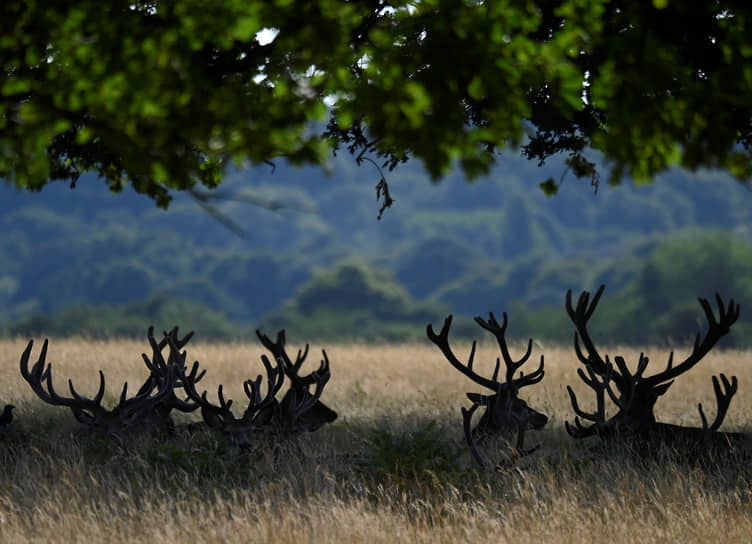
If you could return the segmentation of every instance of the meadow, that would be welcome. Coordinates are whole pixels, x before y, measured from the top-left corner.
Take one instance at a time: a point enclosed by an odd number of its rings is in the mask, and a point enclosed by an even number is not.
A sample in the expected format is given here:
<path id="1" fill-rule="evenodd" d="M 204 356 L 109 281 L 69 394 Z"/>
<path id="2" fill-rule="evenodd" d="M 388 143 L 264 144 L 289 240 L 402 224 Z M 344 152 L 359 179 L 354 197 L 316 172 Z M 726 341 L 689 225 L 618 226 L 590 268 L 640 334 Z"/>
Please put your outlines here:
<path id="1" fill-rule="evenodd" d="M 545 352 L 546 375 L 541 383 L 524 389 L 520 396 L 551 418 L 544 430 L 528 433 L 527 444 L 541 443 L 540 450 L 496 471 L 481 471 L 474 466 L 463 437 L 460 407 L 469 404 L 464 393 L 479 389 L 451 367 L 429 342 L 397 345 L 328 345 L 332 377 L 321 399 L 340 414 L 335 423 L 280 446 L 262 445 L 250 452 L 240 451 L 211 430 L 179 431 L 173 436 L 128 435 L 118 438 L 90 432 L 74 420 L 68 409 L 44 404 L 20 377 L 18 362 L 27 340 L 0 341 L 0 402 L 16 405 L 14 423 L 0 431 L 0 542 L 163 542 L 204 540 L 230 542 L 541 542 L 672 542 L 745 541 L 752 532 L 752 448 L 698 465 L 666 451 L 651 459 L 640 458 L 626 448 L 605 447 L 595 438 L 576 441 L 567 435 L 563 423 L 573 416 L 565 385 L 573 384 L 583 405 L 589 408 L 592 397 L 576 376 L 577 362 L 571 347 L 535 345 L 533 359 Z M 713 418 L 716 410 L 710 376 L 722 372 L 739 377 L 739 389 L 722 429 L 752 433 L 752 351 L 716 351 L 678 380 L 656 406 L 660 421 L 699 426 L 698 401 Z M 96 392 L 100 367 L 108 380 L 106 402 L 114 404 L 124 381 L 137 388 L 148 374 L 140 355 L 149 348 L 146 341 L 51 340 L 48 355 L 58 392 L 65 391 L 68 377 L 84 395 Z M 209 373 L 199 385 L 214 399 L 220 382 L 240 413 L 243 403 L 242 381 L 260 373 L 263 348 L 257 343 L 197 343 L 187 345 L 189 361 L 198 360 Z M 499 348 L 487 342 L 479 345 L 476 368 L 490 373 Z M 655 372 L 663 369 L 669 353 L 666 348 L 647 348 Z M 635 365 L 640 350 L 628 346 L 608 349 Z M 199 414 L 176 417 L 180 430 L 201 419 Z M 318 364 L 321 346 L 313 343 L 307 365 Z M 469 352 L 469 344 L 453 346 L 461 359 Z M 35 361 L 42 343 L 37 342 L 31 357 Z M 513 344 L 513 356 L 524 346 Z"/>

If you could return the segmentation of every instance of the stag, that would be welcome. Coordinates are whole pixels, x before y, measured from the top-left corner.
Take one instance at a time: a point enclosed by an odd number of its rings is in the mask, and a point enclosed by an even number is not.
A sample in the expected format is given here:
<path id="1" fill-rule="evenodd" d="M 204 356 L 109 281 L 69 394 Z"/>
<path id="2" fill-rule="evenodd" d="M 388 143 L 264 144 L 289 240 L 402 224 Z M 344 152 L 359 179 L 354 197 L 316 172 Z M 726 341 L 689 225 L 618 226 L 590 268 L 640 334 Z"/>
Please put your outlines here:
<path id="1" fill-rule="evenodd" d="M 532 352 L 532 339 L 529 340 L 526 352 L 516 362 L 510 355 L 505 336 L 508 323 L 507 313 L 503 313 L 503 321 L 500 325 L 491 312 L 488 321 L 476 316 L 476 323 L 495 336 L 502 356 L 496 359 L 496 366 L 490 379 L 472 370 L 477 342 L 473 341 L 467 364 L 463 364 L 455 355 L 450 347 L 448 338 L 453 316 L 448 315 L 440 332 L 436 335 L 431 324 L 427 325 L 427 336 L 440 350 L 452 366 L 475 383 L 490 390 L 492 394 L 466 393 L 472 404 L 470 408 L 462 407 L 463 425 L 465 437 L 475 460 L 483 467 L 490 466 L 477 447 L 477 443 L 491 436 L 512 437 L 516 432 L 516 440 L 513 451 L 513 457 L 526 455 L 536 450 L 537 446 L 528 450 L 524 450 L 524 435 L 526 431 L 541 429 L 548 421 L 547 416 L 531 408 L 518 396 L 520 388 L 539 383 L 544 375 L 544 359 L 542 355 L 537 369 L 527 374 L 522 373 L 515 379 L 515 374 L 528 360 Z M 486 407 L 474 429 L 472 427 L 473 414 L 481 406 Z M 502 358 L 506 369 L 504 381 L 499 381 L 499 372 Z"/>
<path id="2" fill-rule="evenodd" d="M 698 406 L 703 428 L 690 428 L 658 422 L 653 411 L 659 397 L 666 393 L 676 378 L 698 364 L 702 359 L 730 329 L 739 316 L 739 306 L 731 299 L 726 306 L 717 294 L 718 319 L 706 298 L 698 300 L 708 322 L 708 329 L 703 337 L 698 331 L 691 353 L 678 364 L 674 364 L 673 350 L 669 355 L 666 368 L 661 372 L 646 377 L 649 358 L 641 353 L 633 373 L 622 356 L 615 356 L 612 363 L 608 355 L 601 356 L 586 328 L 606 287 L 602 284 L 593 297 L 586 291 L 582 292 L 575 307 L 573 306 L 571 289 L 566 295 L 566 310 L 575 326 L 574 343 L 576 355 L 585 368 L 578 368 L 578 374 L 585 384 L 596 393 L 596 409 L 591 413 L 580 408 L 575 394 L 571 387 L 567 388 L 576 417 L 573 425 L 565 423 L 568 433 L 576 438 L 595 436 L 608 439 L 618 436 L 629 437 L 642 444 L 658 441 L 706 443 L 714 436 L 719 436 L 727 445 L 734 436 L 730 433 L 717 433 L 725 417 L 732 398 L 737 390 L 737 378 L 733 375 L 730 381 L 724 374 L 712 378 L 717 405 L 716 418 L 709 425 L 701 404 Z M 615 405 L 618 411 L 611 417 L 606 416 L 606 395 Z M 590 423 L 584 425 L 579 418 Z"/>
<path id="3" fill-rule="evenodd" d="M 152 351 L 151 359 L 144 353 L 143 358 L 150 374 L 134 396 L 128 398 L 128 382 L 124 384 L 117 405 L 110 409 L 101 406 L 105 391 L 105 377 L 103 371 L 99 371 L 100 383 L 97 393 L 91 398 L 79 394 L 69 379 L 68 384 L 71 397 L 59 395 L 53 386 L 52 364 L 46 362 L 48 340 L 44 341 L 38 360 L 29 370 L 29 361 L 33 346 L 32 339 L 21 356 L 20 365 L 21 374 L 38 396 L 47 403 L 70 408 L 77 421 L 97 430 L 116 436 L 130 428 L 152 428 L 157 425 L 172 429 L 170 414 L 172 408 L 187 412 L 197 409 L 198 405 L 175 396 L 174 387 L 182 387 L 181 376 L 184 372 L 181 361 L 170 355 L 165 362 L 161 352 L 167 344 L 184 347 L 194 333 L 190 333 L 182 339 L 178 337 L 178 327 L 173 328 L 159 343 L 154 339 L 152 326 L 147 332 Z M 196 372 L 194 378 L 197 382 L 204 374 Z"/>
<path id="4" fill-rule="evenodd" d="M 290 359 L 284 348 L 286 341 L 284 328 L 278 332 L 276 341 L 272 341 L 269 337 L 257 330 L 256 334 L 264 346 L 282 366 L 284 373 L 290 381 L 290 387 L 281 402 L 283 412 L 288 414 L 284 421 L 288 426 L 299 431 L 313 432 L 325 424 L 333 422 L 337 417 L 337 413 L 332 410 L 319 400 L 324 387 L 330 378 L 329 362 L 325 351 L 322 349 L 323 359 L 319 368 L 306 376 L 300 376 L 299 371 L 308 354 L 309 345 L 307 343 L 303 350 L 298 350 L 295 362 Z M 311 385 L 315 390 L 310 392 Z"/>
<path id="5" fill-rule="evenodd" d="M 228 435 L 233 442 L 243 449 L 248 449 L 253 446 L 258 435 L 289 437 L 304 432 L 311 432 L 336 419 L 337 414 L 319 400 L 330 378 L 329 361 L 325 351 L 320 367 L 306 376 L 301 376 L 299 372 L 308 352 L 308 344 L 303 352 L 299 351 L 295 363 L 290 359 L 284 350 L 285 334 L 284 329 L 278 333 L 276 343 L 257 331 L 257 335 L 266 348 L 272 352 L 274 363 L 265 355 L 260 356 L 266 375 L 265 393 L 261 394 L 264 378 L 259 374 L 255 380 L 248 379 L 242 384 L 249 403 L 241 416 L 235 416 L 231 409 L 233 401 L 224 399 L 223 385 L 219 385 L 217 394 L 219 405 L 208 401 L 207 391 L 199 394 L 195 387 L 198 363 L 194 363 L 191 371 L 182 377 L 183 387 L 188 397 L 200 406 L 203 419 L 207 425 Z M 282 387 L 286 375 L 291 384 L 281 402 L 275 397 Z M 186 356 L 184 351 L 174 357 L 184 361 Z"/>

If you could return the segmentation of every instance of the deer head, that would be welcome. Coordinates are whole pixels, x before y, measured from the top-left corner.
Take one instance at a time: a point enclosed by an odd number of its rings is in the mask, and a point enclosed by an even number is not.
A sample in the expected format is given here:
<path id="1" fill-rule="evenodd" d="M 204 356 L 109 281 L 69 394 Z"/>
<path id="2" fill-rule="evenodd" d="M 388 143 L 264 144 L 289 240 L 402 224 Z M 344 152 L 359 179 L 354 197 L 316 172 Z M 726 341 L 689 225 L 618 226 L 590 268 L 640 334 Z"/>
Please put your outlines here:
<path id="1" fill-rule="evenodd" d="M 516 432 L 515 454 L 520 455 L 528 454 L 538 448 L 525 451 L 523 445 L 525 431 L 543 428 L 548 420 L 547 416 L 531 408 L 518 395 L 521 388 L 540 382 L 544 374 L 544 360 L 542 355 L 538 369 L 528 374 L 521 373 L 516 379 L 514 376 L 518 369 L 527 362 L 532 352 L 532 339 L 529 340 L 526 352 L 516 362 L 510 355 L 505 337 L 508 321 L 506 312 L 503 316 L 503 323 L 499 324 L 491 312 L 488 321 L 476 316 L 475 321 L 484 329 L 490 332 L 495 336 L 501 352 L 501 358 L 497 358 L 494 372 L 490 378 L 480 375 L 473 370 L 473 365 L 477 341 L 473 341 L 467 364 L 463 364 L 454 354 L 449 344 L 448 337 L 453 315 L 447 317 L 440 332 L 435 333 L 431 324 L 427 325 L 427 336 L 440 350 L 452 366 L 475 383 L 490 390 L 490 394 L 468 393 L 467 397 L 473 403 L 469 409 L 462 408 L 465 435 L 474 457 L 481 466 L 489 466 L 477 448 L 477 442 L 491 435 L 513 436 Z M 472 428 L 473 413 L 481 406 L 486 407 L 476 427 Z M 503 381 L 498 378 L 502 358 L 506 369 Z"/>

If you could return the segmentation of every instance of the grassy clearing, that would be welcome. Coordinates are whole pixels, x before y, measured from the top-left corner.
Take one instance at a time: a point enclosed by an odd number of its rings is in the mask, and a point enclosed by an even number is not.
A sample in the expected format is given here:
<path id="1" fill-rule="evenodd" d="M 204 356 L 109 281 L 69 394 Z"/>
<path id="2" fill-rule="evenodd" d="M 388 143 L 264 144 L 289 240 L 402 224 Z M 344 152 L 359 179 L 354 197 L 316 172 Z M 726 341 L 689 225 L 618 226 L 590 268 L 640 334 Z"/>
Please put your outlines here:
<path id="1" fill-rule="evenodd" d="M 35 397 L 18 372 L 18 359 L 26 342 L 0 342 L 0 402 L 16 404 L 16 422 L 0 433 L 0 542 L 156 541 L 195 540 L 302 542 L 324 541 L 415 542 L 499 541 L 526 542 L 733 541 L 747 540 L 752 528 L 752 450 L 724 459 L 710 467 L 696 467 L 667 455 L 657 460 L 639 460 L 622 451 L 603 451 L 595 440 L 573 441 L 562 428 L 571 412 L 565 386 L 573 383 L 584 403 L 590 396 L 576 378 L 576 362 L 571 350 L 547 346 L 545 380 L 521 394 L 530 404 L 551 417 L 545 430 L 529 434 L 529 443 L 541 442 L 540 450 L 503 473 L 481 473 L 474 468 L 462 437 L 460 412 L 465 391 L 478 390 L 448 364 L 433 345 L 334 345 L 327 349 L 333 372 L 323 400 L 341 414 L 336 423 L 275 451 L 267 447 L 250 454 L 238 452 L 211 432 L 182 433 L 169 439 L 133 435 L 120 440 L 86 432 L 65 409 L 47 406 Z M 698 402 L 715 407 L 710 376 L 722 372 L 739 376 L 739 392 L 733 401 L 723 429 L 752 431 L 752 352 L 727 351 L 710 354 L 699 366 L 678 380 L 656 409 L 661 421 L 699 426 Z M 146 374 L 140 355 L 147 342 L 96 342 L 80 340 L 52 340 L 48 356 L 59 392 L 70 376 L 80 392 L 93 393 L 98 385 L 97 369 L 105 370 L 109 401 L 114 403 L 124 380 L 139 386 Z M 243 399 L 241 381 L 262 371 L 258 344 L 189 344 L 189 359 L 198 359 L 209 372 L 201 385 L 213 394 L 222 382 L 229 398 Z M 489 374 L 497 348 L 485 343 L 479 347 L 478 364 L 486 360 Z M 662 370 L 668 353 L 655 348 L 651 364 Z M 633 362 L 638 359 L 635 349 L 615 349 Z M 308 364 L 318 363 L 319 347 L 313 345 Z M 469 346 L 457 346 L 457 354 L 467 354 Z"/>

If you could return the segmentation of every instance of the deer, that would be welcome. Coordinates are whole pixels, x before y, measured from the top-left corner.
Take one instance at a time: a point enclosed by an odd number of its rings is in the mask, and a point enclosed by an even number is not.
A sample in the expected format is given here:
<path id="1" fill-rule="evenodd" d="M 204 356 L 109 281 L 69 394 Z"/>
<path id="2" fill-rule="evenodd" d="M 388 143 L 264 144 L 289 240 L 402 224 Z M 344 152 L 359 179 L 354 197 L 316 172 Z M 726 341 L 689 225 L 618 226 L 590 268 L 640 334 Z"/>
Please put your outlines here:
<path id="1" fill-rule="evenodd" d="M 289 380 L 291 385 L 281 402 L 283 412 L 294 414 L 301 409 L 294 406 L 310 404 L 293 418 L 288 418 L 288 423 L 299 431 L 311 432 L 316 430 L 325 424 L 335 421 L 338 414 L 319 400 L 324 387 L 330 378 L 329 363 L 326 352 L 322 350 L 323 358 L 319 369 L 306 376 L 300 376 L 299 371 L 308 354 L 309 347 L 307 343 L 303 350 L 298 350 L 295 362 L 290 359 L 284 348 L 286 341 L 285 330 L 281 329 L 277 334 L 276 341 L 272 341 L 269 337 L 257 330 L 256 335 L 264 346 L 282 366 L 284 373 Z M 311 386 L 315 386 L 313 393 L 309 392 Z"/>
<path id="2" fill-rule="evenodd" d="M 105 391 L 105 377 L 103 371 L 99 371 L 100 383 L 97 393 L 91 398 L 79 394 L 70 379 L 68 383 L 71 397 L 59 395 L 53 386 L 52 364 L 47 362 L 48 339 L 44 340 L 38 360 L 29 369 L 29 362 L 34 342 L 30 340 L 20 359 L 21 374 L 39 398 L 52 405 L 69 407 L 77 421 L 93 429 L 116 436 L 129 429 L 152 429 L 157 426 L 170 430 L 174 427 L 169 415 L 172 409 L 189 412 L 199 408 L 197 403 L 177 397 L 174 391 L 176 387 L 183 387 L 180 377 L 185 371 L 177 365 L 184 363 L 171 356 L 165 361 L 161 352 L 168 344 L 182 347 L 189 341 L 193 333 L 179 339 L 177 326 L 165 334 L 163 339 L 157 343 L 153 335 L 153 326 L 148 329 L 148 339 L 152 349 L 152 356 L 141 355 L 150 373 L 143 384 L 132 397 L 128 397 L 128 383 L 124 383 L 117 405 L 110 409 L 101 406 Z M 193 380 L 198 381 L 204 374 L 196 372 Z"/>
<path id="3" fill-rule="evenodd" d="M 505 337 L 509 320 L 505 311 L 500 325 L 492 312 L 487 320 L 475 316 L 475 322 L 484 329 L 494 335 L 501 352 L 501 358 L 497 357 L 495 368 L 491 377 L 482 376 L 473 370 L 473 366 L 477 342 L 473 340 L 467 364 L 462 363 L 455 355 L 450 347 L 448 337 L 453 318 L 451 314 L 446 318 L 440 332 L 436 333 L 431 324 L 427 325 L 426 332 L 430 341 L 435 344 L 453 367 L 476 384 L 490 390 L 491 394 L 467 393 L 467 397 L 472 402 L 470 408 L 461 407 L 464 435 L 475 461 L 483 468 L 494 466 L 499 467 L 501 463 L 491 463 L 480 453 L 477 444 L 490 436 L 500 436 L 505 439 L 516 435 L 515 443 L 512 449 L 512 460 L 537 451 L 539 445 L 529 449 L 524 449 L 524 436 L 527 430 L 538 430 L 544 427 L 548 421 L 548 417 L 532 408 L 518 396 L 520 389 L 540 382 L 544 375 L 544 358 L 542 354 L 537 369 L 527 374 L 522 373 L 515 379 L 515 374 L 531 357 L 533 340 L 529 339 L 526 351 L 516 362 L 510 354 Z M 476 426 L 472 427 L 473 415 L 480 406 L 486 407 Z M 506 368 L 503 382 L 498 378 L 502 359 Z"/>
<path id="4" fill-rule="evenodd" d="M 682 361 L 675 365 L 673 351 L 669 354 L 666 369 L 651 375 L 645 375 L 650 360 L 643 352 L 639 355 L 635 371 L 631 370 L 622 356 L 615 356 L 612 362 L 608 355 L 601 356 L 587 329 L 588 324 L 605 289 L 605 285 L 601 285 L 592 298 L 587 290 L 582 292 L 576 305 L 572 305 L 572 290 L 567 291 L 565 306 L 568 314 L 575 327 L 574 344 L 576 356 L 585 368 L 578 368 L 578 376 L 596 394 L 596 406 L 593 412 L 582 411 L 571 386 L 566 386 L 575 415 L 574 424 L 565 421 L 566 431 L 576 439 L 597 436 L 607 441 L 619 437 L 626 438 L 641 448 L 667 443 L 676 446 L 718 444 L 725 448 L 743 436 L 736 433 L 720 433 L 719 429 L 738 387 L 737 378 L 733 375 L 730 380 L 722 373 L 711 378 L 717 404 L 716 418 L 708 425 L 702 404 L 697 404 L 703 428 L 688 427 L 658 422 L 654 410 L 658 399 L 667 392 L 676 378 L 696 366 L 728 331 L 738 318 L 740 309 L 731 298 L 727 305 L 717 293 L 718 319 L 707 299 L 698 298 L 708 323 L 708 329 L 704 335 L 697 332 L 691 353 Z M 608 418 L 606 411 L 606 395 L 617 408 L 617 412 Z"/>
<path id="5" fill-rule="evenodd" d="M 242 384 L 248 403 L 242 415 L 236 417 L 231 408 L 234 401 L 225 399 L 222 385 L 217 386 L 218 405 L 208 400 L 206 390 L 199 394 L 195 387 L 198 362 L 194 362 L 190 371 L 182 376 L 182 383 L 188 398 L 200 406 L 203 419 L 208 426 L 228 436 L 232 442 L 242 449 L 252 449 L 260 436 L 282 437 L 286 438 L 305 432 L 313 432 L 325 424 L 333 422 L 338 414 L 322 403 L 320 398 L 330 378 L 330 364 L 325 350 L 322 350 L 323 358 L 318 369 L 302 377 L 299 372 L 308 352 L 308 344 L 297 355 L 294 363 L 285 352 L 285 330 L 279 331 L 275 342 L 257 330 L 256 333 L 264 346 L 272 352 L 272 360 L 264 354 L 261 359 L 266 375 L 265 392 L 261 393 L 264 377 L 260 374 L 254 379 L 248 379 Z M 280 402 L 276 397 L 283 385 L 285 376 L 290 382 L 290 386 Z M 181 361 L 185 360 L 187 353 L 183 352 L 173 356 Z M 180 351 L 176 346 L 172 346 L 173 351 Z"/>

